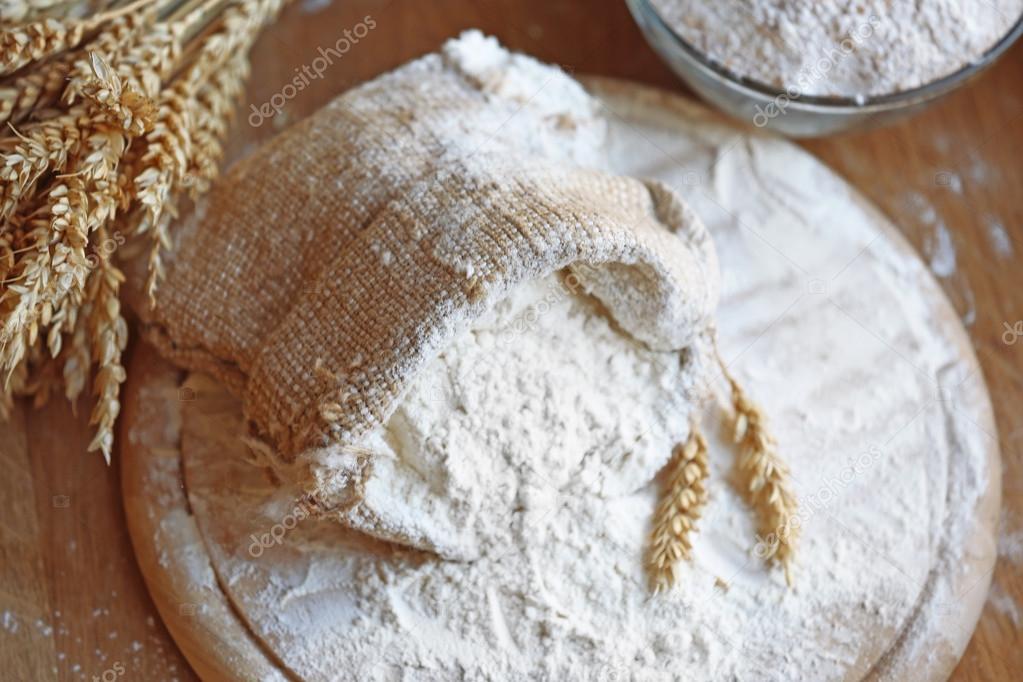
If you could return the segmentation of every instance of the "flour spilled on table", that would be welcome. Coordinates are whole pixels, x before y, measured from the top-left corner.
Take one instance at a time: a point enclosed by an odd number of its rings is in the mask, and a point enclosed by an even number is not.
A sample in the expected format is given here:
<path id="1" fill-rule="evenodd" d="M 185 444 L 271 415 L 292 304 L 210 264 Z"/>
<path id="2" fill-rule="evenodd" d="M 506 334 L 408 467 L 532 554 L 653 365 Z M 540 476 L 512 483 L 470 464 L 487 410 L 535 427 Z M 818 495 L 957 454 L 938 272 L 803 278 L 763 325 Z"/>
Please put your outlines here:
<path id="1" fill-rule="evenodd" d="M 991 247 L 999 258 L 1006 259 L 1011 259 L 1014 253 L 1014 250 L 1011 238 L 1007 231 L 1003 221 L 998 216 L 991 214 L 986 214 L 983 219 Z"/>
<path id="2" fill-rule="evenodd" d="M 1023 530 L 1008 513 L 1003 513 L 1000 524 L 1000 531 L 997 548 L 999 562 L 1009 564 L 1017 569 L 1023 565 Z M 992 587 L 988 600 L 1000 613 L 1008 618 L 1019 631 L 1023 632 L 1023 606 L 1005 589 L 996 582 Z"/>
<path id="3" fill-rule="evenodd" d="M 1001 585 L 996 583 L 992 585 L 988 600 L 997 611 L 1008 619 L 1017 630 L 1023 629 L 1023 611 L 1012 595 L 1005 590 Z"/>
<path id="4" fill-rule="evenodd" d="M 904 213 L 908 220 L 913 220 L 921 231 L 922 250 L 932 273 L 942 280 L 942 285 L 965 326 L 970 327 L 976 320 L 976 304 L 974 292 L 965 274 L 958 267 L 958 255 L 953 235 L 944 218 L 924 195 L 914 190 L 906 193 L 902 199 L 905 209 Z"/>
<path id="5" fill-rule="evenodd" d="M 1004 515 L 1002 519 L 1000 535 L 998 539 L 998 556 L 1018 566 L 1023 565 L 1023 529 L 1018 526 L 1010 525 L 1008 516 Z"/>

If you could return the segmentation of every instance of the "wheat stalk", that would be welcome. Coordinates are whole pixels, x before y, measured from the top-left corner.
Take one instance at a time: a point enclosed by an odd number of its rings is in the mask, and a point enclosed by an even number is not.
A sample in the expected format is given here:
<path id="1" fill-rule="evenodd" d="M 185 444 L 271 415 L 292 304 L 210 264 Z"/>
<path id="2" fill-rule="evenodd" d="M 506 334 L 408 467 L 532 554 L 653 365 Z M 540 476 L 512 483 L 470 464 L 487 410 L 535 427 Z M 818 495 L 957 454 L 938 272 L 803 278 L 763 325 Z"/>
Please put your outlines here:
<path id="1" fill-rule="evenodd" d="M 84 19 L 70 19 L 49 17 L 10 27 L 0 27 L 0 76 L 8 75 L 30 64 L 74 48 L 81 44 L 85 38 L 109 21 L 137 11 L 155 0 L 136 0 L 135 3 Z"/>
<path id="2" fill-rule="evenodd" d="M 89 123 L 88 107 L 75 103 L 86 89 L 100 102 L 112 99 L 103 86 L 124 88 L 119 84 L 113 85 L 113 76 L 107 72 L 104 61 L 120 55 L 124 47 L 136 35 L 144 19 L 133 15 L 112 20 L 108 31 L 90 43 L 88 54 L 69 54 L 69 81 L 63 95 L 63 100 L 68 109 L 60 115 L 15 132 L 13 137 L 0 141 L 0 148 L 16 146 L 3 156 L 3 162 L 0 166 L 0 181 L 4 182 L 0 197 L 0 225 L 4 224 L 15 212 L 23 196 L 31 194 L 37 181 L 50 171 L 64 172 L 70 159 L 76 155 L 84 127 Z M 132 101 L 133 95 L 124 104 L 130 112 L 132 104 L 141 105 Z M 102 74 L 97 73 L 96 68 L 102 69 Z"/>
<path id="3" fill-rule="evenodd" d="M 14 371 L 8 379 L 9 391 L 5 392 L 0 391 L 0 419 L 7 420 L 10 418 L 14 405 L 13 396 L 25 394 L 28 384 L 28 371 L 27 364 L 23 363 Z"/>
<path id="4" fill-rule="evenodd" d="M 249 73 L 248 59 L 235 57 L 223 68 L 218 70 L 212 82 L 201 89 L 196 100 L 195 130 L 193 136 L 194 152 L 188 173 L 190 180 L 188 189 L 193 198 L 206 191 L 212 180 L 216 178 L 224 151 L 222 142 L 235 111 L 233 104 L 241 93 Z"/>
<path id="5" fill-rule="evenodd" d="M 103 13 L 77 19 L 87 0 L 20 0 L 0 6 L 0 78 L 0 122 L 9 125 L 0 131 L 0 365 L 8 379 L 0 396 L 0 413 L 14 394 L 30 394 L 42 402 L 62 384 L 64 394 L 73 405 L 89 383 L 90 368 L 97 367 L 92 383 L 96 399 L 91 422 L 97 427 L 89 449 L 100 451 L 109 462 L 124 370 L 120 359 L 128 334 L 118 300 L 123 275 L 105 246 L 114 234 L 123 240 L 149 231 L 151 242 L 148 290 L 152 296 L 163 270 L 161 251 L 169 246 L 169 226 L 182 193 L 200 194 L 216 174 L 233 105 L 248 72 L 247 53 L 262 27 L 280 11 L 284 0 L 112 0 Z"/>
<path id="6" fill-rule="evenodd" d="M 59 118 L 41 122 L 0 142 L 0 149 L 10 148 L 0 159 L 0 224 L 5 227 L 25 197 L 32 194 L 37 182 L 49 171 L 62 171 L 77 149 L 81 136 L 76 120 L 86 111 L 78 106 Z"/>
<path id="7" fill-rule="evenodd" d="M 132 137 L 141 135 L 152 127 L 155 115 L 155 104 L 148 96 L 135 87 L 125 84 L 119 75 L 111 71 L 99 54 L 94 52 L 89 55 L 93 75 L 78 86 L 78 91 L 97 105 L 97 110 L 125 134 Z"/>
<path id="8" fill-rule="evenodd" d="M 72 63 L 75 57 L 74 53 L 68 53 L 54 58 L 40 65 L 35 69 L 18 76 L 8 85 L 0 88 L 0 124 L 12 123 L 16 124 L 26 119 L 35 110 L 49 107 L 56 103 L 65 87 Z"/>
<path id="9" fill-rule="evenodd" d="M 77 0 L 4 0 L 0 5 L 0 22 L 9 23 L 22 23 L 33 20 L 46 15 L 56 9 L 69 5 L 74 4 Z"/>
<path id="10" fill-rule="evenodd" d="M 90 289 L 86 297 L 90 302 L 86 314 L 88 335 L 93 354 L 92 359 L 98 368 L 94 383 L 96 402 L 89 422 L 96 426 L 95 436 L 88 446 L 88 451 L 100 451 L 109 465 L 113 443 L 113 427 L 120 410 L 119 390 L 127 375 L 121 363 L 121 356 L 127 344 L 128 332 L 127 325 L 121 314 L 118 294 L 120 285 L 124 280 L 124 275 L 104 257 L 90 277 Z M 105 231 L 101 231 L 99 236 L 105 236 Z"/>
<path id="11" fill-rule="evenodd" d="M 104 225 L 114 216 L 118 202 L 116 175 L 117 165 L 131 137 L 143 132 L 152 107 L 144 97 L 123 84 L 95 52 L 91 57 L 94 76 L 79 88 L 92 105 L 80 158 L 63 178 L 48 191 L 50 219 L 48 234 L 39 234 L 32 254 L 27 258 L 25 284 L 11 283 L 0 299 L 0 306 L 6 305 L 5 338 L 13 342 L 0 347 L 0 368 L 10 371 L 21 361 L 41 328 L 50 325 L 53 310 L 61 307 L 66 297 L 83 290 L 90 265 L 85 253 L 90 233 Z M 51 330 L 47 340 L 51 349 L 59 346 Z"/>
<path id="12" fill-rule="evenodd" d="M 0 75 L 7 75 L 34 61 L 42 60 L 59 52 L 76 46 L 81 42 L 90 26 L 84 21 L 64 21 L 48 18 L 14 28 L 0 31 Z"/>
<path id="13" fill-rule="evenodd" d="M 226 120 L 233 97 L 241 91 L 241 85 L 248 72 L 246 59 L 239 67 L 236 54 L 247 52 L 257 36 L 263 13 L 277 13 L 283 3 L 279 0 L 263 0 L 251 5 L 240 5 L 225 11 L 220 30 L 206 40 L 190 65 L 163 98 L 161 110 L 163 115 L 159 124 L 148 137 L 149 151 L 142 161 L 150 165 L 136 176 L 137 197 L 144 208 L 144 215 L 137 227 L 137 232 L 150 231 L 152 235 L 146 291 L 153 306 L 159 282 L 163 275 L 162 251 L 170 247 L 168 226 L 175 213 L 173 199 L 180 193 L 191 164 L 200 163 L 198 178 L 209 180 L 215 172 L 213 157 L 219 160 L 222 147 L 210 143 L 210 130 L 226 131 Z M 197 155 L 193 150 L 193 137 L 203 137 L 203 151 Z M 199 126 L 207 126 L 204 137 Z M 212 80 L 214 93 L 206 84 Z M 191 99 L 187 94 L 198 91 Z"/>
<path id="14" fill-rule="evenodd" d="M 65 396 L 74 410 L 79 397 L 87 385 L 91 363 L 92 351 L 87 326 L 87 310 L 91 303 L 87 303 L 73 313 L 72 318 L 68 320 L 67 325 L 72 330 L 70 342 L 67 346 L 59 363 L 62 369 Z"/>
<path id="15" fill-rule="evenodd" d="M 739 449 L 736 472 L 740 490 L 756 513 L 758 533 L 765 547 L 764 559 L 782 566 L 788 585 L 793 583 L 792 568 L 798 537 L 798 529 L 792 523 L 797 511 L 796 498 L 791 489 L 788 469 L 778 454 L 776 442 L 766 426 L 766 417 L 758 406 L 752 402 L 736 381 L 725 372 L 731 390 L 734 409 L 733 438 Z"/>
<path id="16" fill-rule="evenodd" d="M 220 140 L 226 132 L 228 121 L 234 110 L 232 103 L 240 93 L 248 71 L 247 59 L 235 57 L 225 66 L 218 68 L 194 98 L 189 99 L 186 94 L 200 80 L 196 74 L 210 67 L 210 62 L 198 61 L 185 77 L 166 93 L 160 109 L 161 115 L 152 132 L 147 135 L 147 153 L 141 160 L 146 169 L 135 175 L 136 198 L 145 209 L 136 232 L 150 231 L 152 244 L 149 257 L 149 274 L 146 289 L 151 305 L 155 305 L 157 288 L 163 276 L 162 251 L 170 247 L 169 224 L 175 213 L 176 196 L 187 186 L 193 197 L 205 190 L 216 175 L 223 150 Z"/>
<path id="17" fill-rule="evenodd" d="M 67 84 L 61 99 L 65 105 L 72 105 L 81 95 L 81 87 L 95 78 L 94 60 L 91 55 L 96 55 L 107 64 L 119 62 L 143 37 L 143 32 L 156 19 L 152 11 L 122 16 L 109 22 L 102 32 L 80 50 L 68 54 L 72 59 Z"/>
<path id="18" fill-rule="evenodd" d="M 666 476 L 660 498 L 654 515 L 647 566 L 654 592 L 658 592 L 673 586 L 676 580 L 676 568 L 679 561 L 690 558 L 692 546 L 690 537 L 707 499 L 707 492 L 704 484 L 709 474 L 706 440 L 693 422 L 687 442 L 675 448 L 671 459 L 665 468 Z"/>
<path id="19" fill-rule="evenodd" d="M 178 82 L 161 97 L 160 113 L 153 130 L 146 136 L 147 150 L 140 162 L 144 168 L 134 178 L 136 198 L 143 208 L 144 215 L 137 228 L 138 232 L 150 231 L 152 236 L 149 260 L 149 275 L 145 289 L 151 301 L 155 306 L 155 293 L 158 281 L 163 275 L 161 250 L 169 247 L 168 225 L 174 214 L 174 205 L 171 200 L 172 193 L 185 177 L 192 152 L 191 132 L 194 126 L 194 106 L 183 83 Z"/>
<path id="20" fill-rule="evenodd" d="M 0 309 L 3 313 L 4 324 L 0 332 L 0 367 L 6 375 L 5 382 L 9 383 L 14 371 L 35 341 L 38 331 L 35 321 L 38 310 L 37 303 L 52 280 L 50 243 L 52 209 L 44 207 L 32 215 L 26 226 L 30 228 L 24 236 L 24 253 L 11 268 L 7 286 L 0 296 Z"/>

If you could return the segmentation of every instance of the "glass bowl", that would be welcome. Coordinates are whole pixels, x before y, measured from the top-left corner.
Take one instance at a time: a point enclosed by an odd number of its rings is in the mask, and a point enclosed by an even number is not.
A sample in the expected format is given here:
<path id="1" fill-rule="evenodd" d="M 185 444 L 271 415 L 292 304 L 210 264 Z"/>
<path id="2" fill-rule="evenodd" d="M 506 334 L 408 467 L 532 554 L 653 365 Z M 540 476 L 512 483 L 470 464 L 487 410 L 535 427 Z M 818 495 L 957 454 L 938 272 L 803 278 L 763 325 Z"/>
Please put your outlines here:
<path id="1" fill-rule="evenodd" d="M 793 137 L 814 137 L 886 124 L 921 110 L 971 80 L 996 61 L 1023 33 L 1023 18 L 1019 19 L 1006 35 L 978 60 L 949 75 L 919 87 L 888 95 L 858 98 L 807 96 L 790 97 L 786 92 L 730 72 L 693 47 L 670 27 L 648 0 L 626 0 L 629 9 L 649 43 L 678 75 L 701 97 L 737 119 Z"/>

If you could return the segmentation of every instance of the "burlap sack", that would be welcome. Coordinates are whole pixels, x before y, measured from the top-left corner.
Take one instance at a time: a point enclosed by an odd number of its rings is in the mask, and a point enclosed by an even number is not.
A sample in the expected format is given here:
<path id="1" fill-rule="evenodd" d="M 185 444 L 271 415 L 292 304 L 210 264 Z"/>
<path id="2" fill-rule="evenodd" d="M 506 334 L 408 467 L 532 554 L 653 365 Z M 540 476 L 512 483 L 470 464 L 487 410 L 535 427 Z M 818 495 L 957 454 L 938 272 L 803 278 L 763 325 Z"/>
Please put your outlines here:
<path id="1" fill-rule="evenodd" d="M 656 183 L 615 176 L 583 166 L 599 166 L 602 126 L 595 104 L 576 82 L 558 70 L 504 51 L 492 40 L 471 32 L 432 54 L 347 93 L 235 166 L 213 191 L 204 212 L 181 229 L 179 245 L 155 309 L 144 313 L 149 337 L 172 361 L 214 375 L 243 397 L 245 412 L 255 429 L 284 462 L 293 462 L 302 452 L 332 443 L 358 445 L 360 436 L 389 417 L 409 381 L 452 337 L 518 282 L 570 266 L 588 291 L 600 298 L 623 329 L 656 349 L 684 350 L 709 329 L 717 299 L 717 267 L 711 241 L 698 220 L 672 191 Z"/>

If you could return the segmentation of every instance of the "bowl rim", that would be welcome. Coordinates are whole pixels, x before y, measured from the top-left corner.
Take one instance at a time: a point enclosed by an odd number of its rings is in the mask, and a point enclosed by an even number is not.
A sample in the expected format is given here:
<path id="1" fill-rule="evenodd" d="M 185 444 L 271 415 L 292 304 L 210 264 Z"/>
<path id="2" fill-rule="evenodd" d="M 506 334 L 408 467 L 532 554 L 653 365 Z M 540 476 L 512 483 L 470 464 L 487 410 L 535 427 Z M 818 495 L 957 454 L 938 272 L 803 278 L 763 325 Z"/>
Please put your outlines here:
<path id="1" fill-rule="evenodd" d="M 626 0 L 627 4 L 644 14 L 644 18 L 655 22 L 660 30 L 668 34 L 690 59 L 703 69 L 726 81 L 735 88 L 772 100 L 786 98 L 788 107 L 813 109 L 818 108 L 835 112 L 845 110 L 860 112 L 889 109 L 926 101 L 946 93 L 980 73 L 990 66 L 1023 35 L 1023 12 L 1006 33 L 976 60 L 949 74 L 910 89 L 881 95 L 853 96 L 790 95 L 787 89 L 781 89 L 739 74 L 725 67 L 690 43 L 676 31 L 658 11 L 651 0 Z"/>

